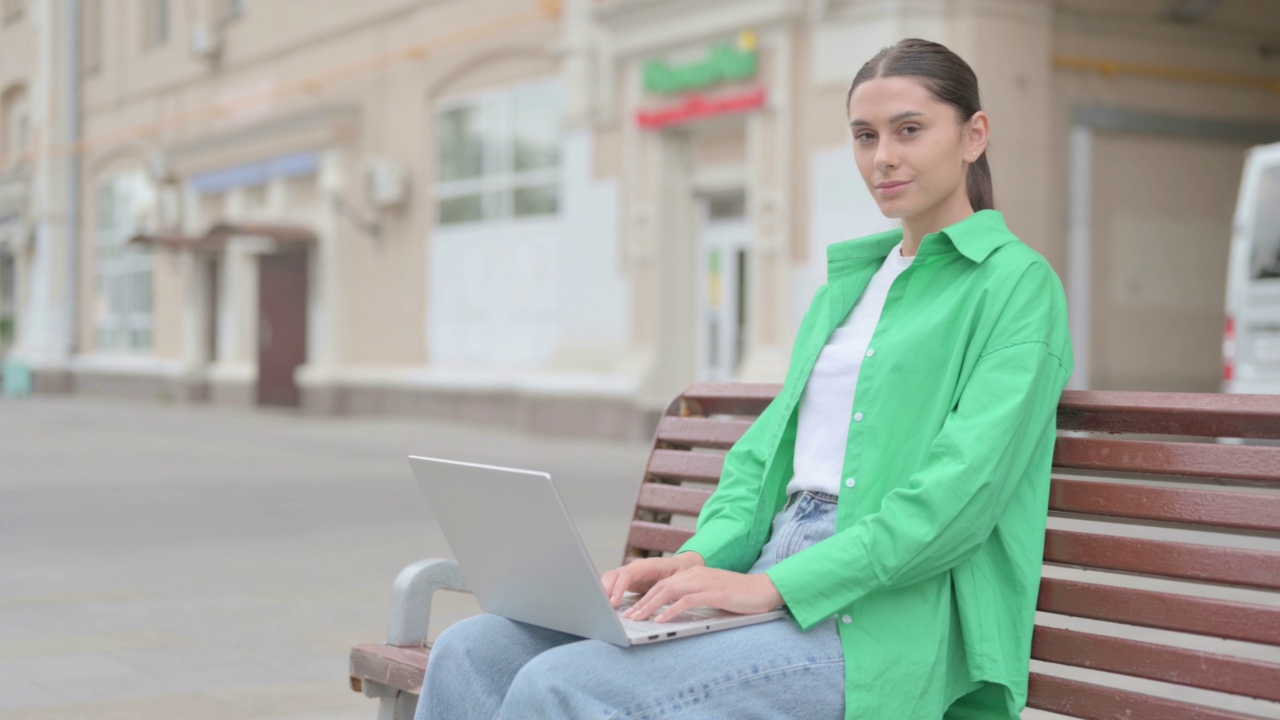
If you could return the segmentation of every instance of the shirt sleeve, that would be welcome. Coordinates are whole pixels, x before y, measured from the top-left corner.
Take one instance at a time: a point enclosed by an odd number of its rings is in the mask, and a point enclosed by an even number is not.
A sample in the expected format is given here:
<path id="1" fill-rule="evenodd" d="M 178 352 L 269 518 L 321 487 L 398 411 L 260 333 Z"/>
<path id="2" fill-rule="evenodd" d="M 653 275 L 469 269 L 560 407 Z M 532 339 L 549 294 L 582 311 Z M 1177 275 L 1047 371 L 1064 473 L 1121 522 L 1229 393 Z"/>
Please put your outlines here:
<path id="1" fill-rule="evenodd" d="M 677 552 L 697 551 L 704 559 L 708 567 L 745 572 L 755 561 L 747 541 L 754 522 L 756 510 L 763 490 L 766 465 L 772 450 L 770 440 L 783 412 L 783 393 L 774 399 L 726 455 L 720 481 L 716 490 L 703 506 L 699 516 L 696 533 Z"/>
<path id="2" fill-rule="evenodd" d="M 1021 482 L 1049 481 L 1047 473 L 1031 466 L 1050 427 L 1056 422 L 1056 408 L 1070 371 L 1071 361 L 1058 356 L 1045 339 L 1000 341 L 980 356 L 960 396 L 928 450 L 926 461 L 903 486 L 887 494 L 880 508 L 832 536 L 784 560 L 767 571 L 798 623 L 807 630 L 872 591 L 905 586 L 952 568 L 973 555 L 987 539 Z M 1011 302 L 1020 326 L 1038 313 L 1026 313 L 1027 305 Z M 1037 337 L 1045 337 L 1043 326 Z"/>

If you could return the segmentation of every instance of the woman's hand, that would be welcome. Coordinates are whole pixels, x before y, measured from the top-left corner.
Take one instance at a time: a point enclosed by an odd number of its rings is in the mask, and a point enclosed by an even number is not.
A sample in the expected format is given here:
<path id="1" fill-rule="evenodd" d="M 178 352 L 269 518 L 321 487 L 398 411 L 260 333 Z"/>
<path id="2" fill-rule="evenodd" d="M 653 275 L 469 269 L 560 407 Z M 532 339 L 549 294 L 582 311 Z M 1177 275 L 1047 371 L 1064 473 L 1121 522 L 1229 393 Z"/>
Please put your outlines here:
<path id="1" fill-rule="evenodd" d="M 642 593 L 649 591 L 656 583 L 682 570 L 694 567 L 705 567 L 705 562 L 701 555 L 695 552 L 685 552 L 672 557 L 646 558 L 607 572 L 602 577 L 604 589 L 614 607 L 618 607 L 627 591 Z"/>
<path id="2" fill-rule="evenodd" d="M 742 614 L 765 612 L 781 606 L 784 600 L 770 578 L 764 574 L 745 574 L 710 568 L 701 565 L 679 571 L 658 582 L 623 616 L 643 621 L 665 606 L 669 606 L 653 619 L 657 622 L 663 622 L 695 607 L 709 607 Z"/>

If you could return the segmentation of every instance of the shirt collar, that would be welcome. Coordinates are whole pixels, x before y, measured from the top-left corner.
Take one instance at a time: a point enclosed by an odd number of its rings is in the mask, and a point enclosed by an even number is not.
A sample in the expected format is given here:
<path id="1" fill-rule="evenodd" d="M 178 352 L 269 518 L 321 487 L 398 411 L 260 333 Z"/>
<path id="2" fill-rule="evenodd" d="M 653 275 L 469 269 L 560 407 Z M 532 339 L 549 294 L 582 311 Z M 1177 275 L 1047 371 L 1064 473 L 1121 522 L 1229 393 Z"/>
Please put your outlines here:
<path id="1" fill-rule="evenodd" d="M 998 211 L 988 209 L 976 212 L 963 220 L 939 231 L 925 236 L 917 253 L 922 257 L 941 255 L 956 251 L 976 263 L 982 263 L 995 249 L 1017 238 L 1008 229 L 1003 217 Z M 829 275 L 849 264 L 870 259 L 884 260 L 895 246 L 903 240 L 903 230 L 898 228 L 857 239 L 835 243 L 827 248 Z"/>

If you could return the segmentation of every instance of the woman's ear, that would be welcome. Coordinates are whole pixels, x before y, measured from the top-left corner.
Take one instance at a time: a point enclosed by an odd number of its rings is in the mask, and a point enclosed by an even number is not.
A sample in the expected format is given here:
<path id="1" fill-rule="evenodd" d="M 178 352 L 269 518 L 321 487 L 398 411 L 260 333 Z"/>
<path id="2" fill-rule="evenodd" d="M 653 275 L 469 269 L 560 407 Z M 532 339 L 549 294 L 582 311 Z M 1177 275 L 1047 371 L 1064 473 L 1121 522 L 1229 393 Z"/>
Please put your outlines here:
<path id="1" fill-rule="evenodd" d="M 965 123 L 963 137 L 965 153 L 965 161 L 974 162 L 985 152 L 988 143 L 990 122 L 986 112 L 979 110 Z"/>

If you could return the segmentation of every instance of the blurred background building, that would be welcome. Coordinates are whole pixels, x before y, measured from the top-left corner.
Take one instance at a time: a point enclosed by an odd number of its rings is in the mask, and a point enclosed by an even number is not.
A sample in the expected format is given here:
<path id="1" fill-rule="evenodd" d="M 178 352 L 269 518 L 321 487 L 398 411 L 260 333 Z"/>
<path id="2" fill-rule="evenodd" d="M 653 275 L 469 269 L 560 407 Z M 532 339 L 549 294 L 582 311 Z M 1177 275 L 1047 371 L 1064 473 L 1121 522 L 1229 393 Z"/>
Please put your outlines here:
<path id="1" fill-rule="evenodd" d="M 668 398 L 694 380 L 781 381 L 800 316 L 825 276 L 825 246 L 888 227 L 856 175 L 843 103 L 852 75 L 878 49 L 908 35 L 943 41 L 974 65 L 994 128 L 991 154 L 998 205 L 1016 234 L 1051 260 L 1068 287 L 1077 356 L 1076 388 L 1214 391 L 1222 380 L 1223 301 L 1233 212 L 1245 148 L 1280 139 L 1280 1 L 1259 0 L 362 0 L 0 0 L 0 348 L 11 371 L 30 370 L 37 391 L 103 393 L 196 402 L 296 406 L 315 413 L 400 412 L 574 434 L 643 437 Z"/>

